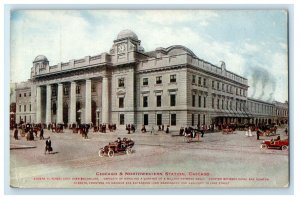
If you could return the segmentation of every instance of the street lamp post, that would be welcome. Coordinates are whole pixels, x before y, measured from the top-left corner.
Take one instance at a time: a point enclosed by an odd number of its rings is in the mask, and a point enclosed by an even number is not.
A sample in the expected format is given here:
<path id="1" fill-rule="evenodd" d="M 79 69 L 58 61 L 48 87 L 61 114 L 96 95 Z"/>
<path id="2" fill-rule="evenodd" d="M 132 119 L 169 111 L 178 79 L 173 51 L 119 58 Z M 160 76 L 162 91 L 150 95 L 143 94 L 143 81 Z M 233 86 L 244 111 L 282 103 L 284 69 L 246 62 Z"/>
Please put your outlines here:
<path id="1" fill-rule="evenodd" d="M 100 121 L 99 114 L 100 116 L 100 110 L 98 108 L 96 111 L 97 115 L 97 119 L 96 117 L 97 121 L 97 124 L 99 128 L 100 123 L 99 125 Z"/>
<path id="2" fill-rule="evenodd" d="M 78 125 L 82 124 L 81 123 L 81 112 L 82 112 L 80 108 L 77 112 L 79 114 L 78 121 L 79 124 Z"/>

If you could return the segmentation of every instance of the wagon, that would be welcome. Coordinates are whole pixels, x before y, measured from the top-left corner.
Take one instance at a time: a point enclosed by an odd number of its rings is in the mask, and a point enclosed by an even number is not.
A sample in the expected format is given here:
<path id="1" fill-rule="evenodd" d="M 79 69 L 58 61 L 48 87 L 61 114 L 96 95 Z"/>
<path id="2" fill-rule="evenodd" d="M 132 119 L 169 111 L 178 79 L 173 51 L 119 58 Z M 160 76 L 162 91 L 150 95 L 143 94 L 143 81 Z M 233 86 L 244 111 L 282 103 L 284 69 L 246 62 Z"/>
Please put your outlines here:
<path id="1" fill-rule="evenodd" d="M 273 148 L 280 149 L 285 151 L 288 150 L 289 142 L 289 140 L 288 139 L 282 140 L 278 140 L 270 139 L 272 140 L 267 140 L 263 141 L 263 142 L 260 147 L 262 148 L 260 149 L 266 149 Z"/>
<path id="2" fill-rule="evenodd" d="M 109 157 L 113 157 L 115 153 L 123 153 L 121 152 L 128 154 L 128 155 L 132 153 L 132 149 L 134 145 L 134 141 L 130 139 L 126 138 L 123 138 L 123 140 L 112 142 L 111 142 L 107 145 L 104 147 L 99 149 L 98 155 L 101 157 L 103 157 L 106 155 Z"/>

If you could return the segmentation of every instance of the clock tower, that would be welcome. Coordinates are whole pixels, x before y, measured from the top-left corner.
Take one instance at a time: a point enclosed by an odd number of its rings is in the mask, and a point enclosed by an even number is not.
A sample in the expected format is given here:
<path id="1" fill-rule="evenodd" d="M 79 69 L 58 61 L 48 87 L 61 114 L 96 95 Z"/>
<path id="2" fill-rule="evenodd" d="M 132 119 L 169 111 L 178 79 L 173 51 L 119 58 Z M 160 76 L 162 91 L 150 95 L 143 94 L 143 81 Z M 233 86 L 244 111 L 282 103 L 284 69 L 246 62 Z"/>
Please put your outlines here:
<path id="1" fill-rule="evenodd" d="M 114 43 L 110 51 L 110 53 L 112 56 L 112 60 L 114 64 L 123 64 L 130 63 L 135 61 L 136 53 L 139 52 L 144 52 L 143 48 L 140 44 L 141 42 L 133 31 L 129 30 L 122 30 L 118 35 L 116 40 L 114 40 Z"/>

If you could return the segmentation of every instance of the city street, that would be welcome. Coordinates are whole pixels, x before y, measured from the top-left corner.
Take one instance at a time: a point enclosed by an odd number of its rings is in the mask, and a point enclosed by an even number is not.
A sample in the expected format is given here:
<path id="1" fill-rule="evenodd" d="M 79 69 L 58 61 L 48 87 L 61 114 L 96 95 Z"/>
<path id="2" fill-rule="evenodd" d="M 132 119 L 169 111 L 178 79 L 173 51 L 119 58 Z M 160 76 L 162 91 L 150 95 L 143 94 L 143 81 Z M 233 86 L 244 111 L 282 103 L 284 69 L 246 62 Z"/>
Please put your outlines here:
<path id="1" fill-rule="evenodd" d="M 273 137 L 262 137 L 257 141 L 255 131 L 252 137 L 245 136 L 245 131 L 237 131 L 233 134 L 224 135 L 220 132 L 212 133 L 206 133 L 203 138 L 195 139 L 191 143 L 186 143 L 183 136 L 178 136 L 179 132 L 172 132 L 168 134 L 161 132 L 128 134 L 123 130 L 106 133 L 94 133 L 90 130 L 87 139 L 66 129 L 64 133 L 55 133 L 45 130 L 44 137 L 51 137 L 53 154 L 44 154 L 45 141 L 37 138 L 33 141 L 26 141 L 25 137 L 19 136 L 19 140 L 14 140 L 12 130 L 11 134 L 10 167 L 11 176 L 11 186 L 16 187 L 67 188 L 81 187 L 85 188 L 108 187 L 152 187 L 156 188 L 165 187 L 287 187 L 289 180 L 289 152 L 276 149 L 261 149 L 260 144 L 265 139 L 269 139 Z M 118 138 L 128 137 L 135 141 L 132 154 L 116 153 L 114 157 L 98 157 L 99 147 L 103 147 L 109 143 L 114 141 Z M 283 129 L 278 129 L 277 134 L 283 139 L 287 138 Z M 147 171 L 147 175 L 142 173 Z"/>

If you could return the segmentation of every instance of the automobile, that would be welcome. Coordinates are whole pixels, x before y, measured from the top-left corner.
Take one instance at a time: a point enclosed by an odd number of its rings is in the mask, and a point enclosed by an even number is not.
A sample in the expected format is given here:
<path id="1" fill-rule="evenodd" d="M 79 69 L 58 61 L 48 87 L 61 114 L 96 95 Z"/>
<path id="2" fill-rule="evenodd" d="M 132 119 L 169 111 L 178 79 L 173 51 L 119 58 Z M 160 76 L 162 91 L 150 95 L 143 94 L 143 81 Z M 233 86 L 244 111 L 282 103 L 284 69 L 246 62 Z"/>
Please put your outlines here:
<path id="1" fill-rule="evenodd" d="M 266 149 L 273 148 L 280 149 L 284 151 L 288 150 L 289 145 L 289 141 L 288 139 L 280 140 L 280 138 L 278 139 L 264 140 L 261 145 L 261 149 Z"/>
<path id="2" fill-rule="evenodd" d="M 113 142 L 109 142 L 109 144 L 104 147 L 99 149 L 98 154 L 100 157 L 104 157 L 106 155 L 109 157 L 113 157 L 115 153 L 125 152 L 128 155 L 132 153 L 133 151 L 132 149 L 134 145 L 134 141 L 130 139 L 124 137 L 122 141 L 119 137 L 118 140 L 117 140 Z"/>

